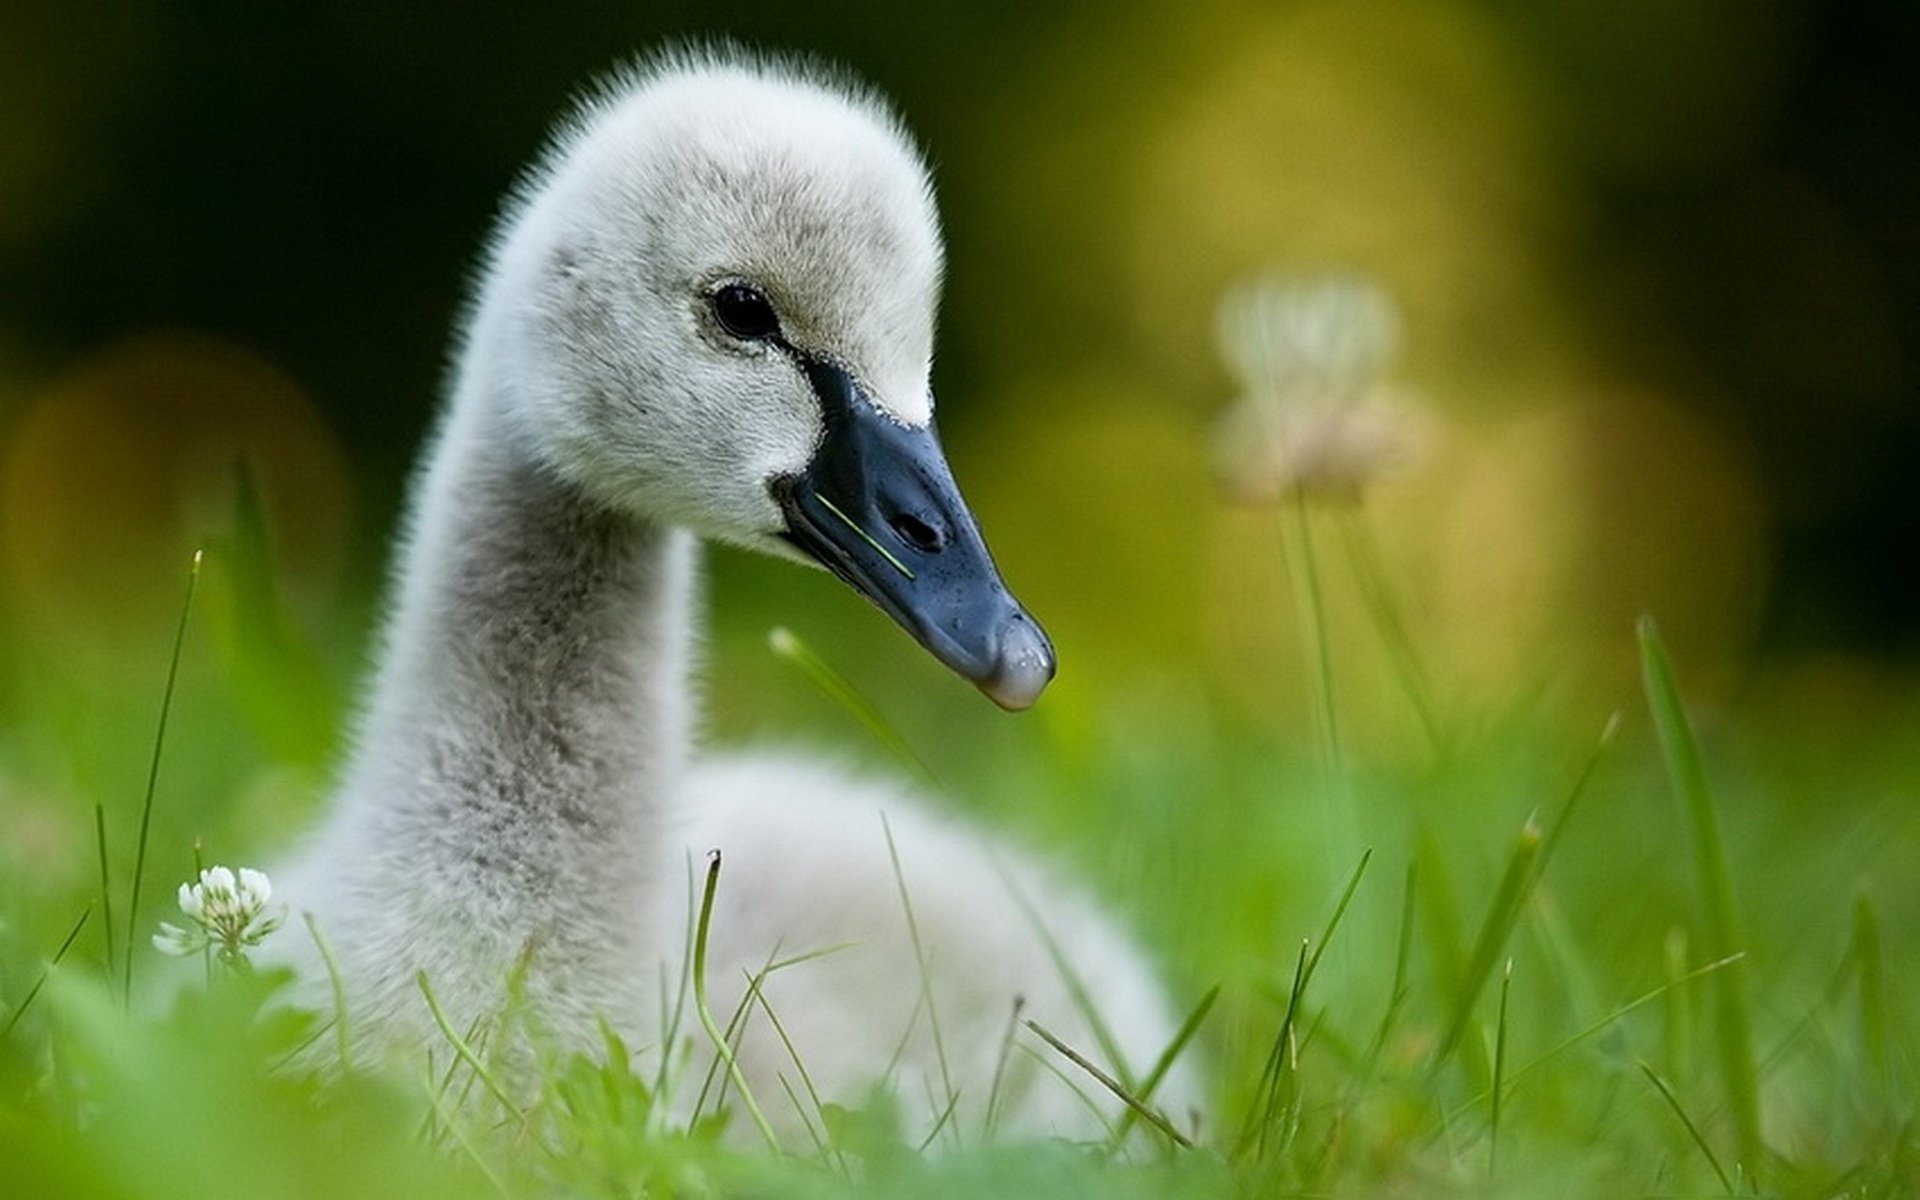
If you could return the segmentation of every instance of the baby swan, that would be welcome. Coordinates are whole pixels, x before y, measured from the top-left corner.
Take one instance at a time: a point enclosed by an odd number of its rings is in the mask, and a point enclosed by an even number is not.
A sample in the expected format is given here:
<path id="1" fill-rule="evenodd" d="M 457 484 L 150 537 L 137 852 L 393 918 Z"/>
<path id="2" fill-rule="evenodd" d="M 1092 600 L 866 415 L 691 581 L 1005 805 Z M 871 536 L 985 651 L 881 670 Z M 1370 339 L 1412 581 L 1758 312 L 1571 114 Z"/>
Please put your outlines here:
<path id="1" fill-rule="evenodd" d="M 439 1040 L 416 979 L 423 973 L 458 1028 L 499 1013 L 516 970 L 540 1027 L 567 1046 L 600 1048 L 603 1018 L 640 1054 L 674 1064 L 683 1113 L 712 1052 L 690 1019 L 663 1045 L 686 948 L 691 882 L 712 847 L 726 855 L 706 973 L 722 1020 L 769 961 L 840 948 L 769 975 L 763 993 L 823 1100 L 857 1106 L 887 1087 L 911 1129 L 975 1135 L 990 1122 L 1028 1134 L 1099 1135 L 1120 1110 L 1112 1096 L 1025 1033 L 1006 1043 L 1019 1009 L 1117 1072 L 1144 1072 L 1175 1034 L 1166 1002 L 1143 956 L 1094 904 L 1015 849 L 937 817 L 907 791 L 788 756 L 691 758 L 689 678 L 695 537 L 715 538 L 824 566 L 891 616 L 938 658 L 1009 709 L 1030 705 L 1053 674 L 1052 646 L 1003 585 L 939 449 L 928 380 L 942 252 L 926 171 L 881 102 L 807 71 L 702 55 L 654 64 L 584 104 L 509 204 L 466 321 L 448 403 L 414 493 L 380 660 L 330 814 L 281 885 L 296 908 L 314 913 L 337 958 L 357 1039 L 398 1050 Z M 794 1061 L 760 1010 L 750 1016 L 739 1058 L 774 1123 L 798 1128 Z M 1155 1102 L 1184 1117 L 1198 1097 L 1184 1067 L 1166 1079 Z M 302 977 L 324 995 L 327 975 L 315 960 Z M 1089 996 L 1111 1035 L 1103 1041 L 1084 1011 Z"/>

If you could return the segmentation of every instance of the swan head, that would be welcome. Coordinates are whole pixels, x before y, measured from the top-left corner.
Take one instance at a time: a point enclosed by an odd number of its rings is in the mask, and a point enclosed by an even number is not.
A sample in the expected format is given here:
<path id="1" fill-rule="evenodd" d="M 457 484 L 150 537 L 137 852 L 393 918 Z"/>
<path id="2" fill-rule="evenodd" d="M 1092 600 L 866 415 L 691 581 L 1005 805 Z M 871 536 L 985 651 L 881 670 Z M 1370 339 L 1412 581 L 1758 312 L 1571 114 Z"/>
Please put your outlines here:
<path id="1" fill-rule="evenodd" d="M 470 330 L 466 370 L 497 386 L 511 431 L 549 469 L 604 506 L 718 539 L 822 565 L 889 614 L 939 659 L 1009 709 L 1029 706 L 1054 674 L 1054 654 L 1045 634 L 1007 590 L 950 472 L 935 429 L 929 377 L 942 250 L 927 173 L 900 127 L 876 99 L 820 77 L 756 63 L 694 55 L 655 66 L 615 85 L 584 106 L 522 189 L 502 228 Z"/>

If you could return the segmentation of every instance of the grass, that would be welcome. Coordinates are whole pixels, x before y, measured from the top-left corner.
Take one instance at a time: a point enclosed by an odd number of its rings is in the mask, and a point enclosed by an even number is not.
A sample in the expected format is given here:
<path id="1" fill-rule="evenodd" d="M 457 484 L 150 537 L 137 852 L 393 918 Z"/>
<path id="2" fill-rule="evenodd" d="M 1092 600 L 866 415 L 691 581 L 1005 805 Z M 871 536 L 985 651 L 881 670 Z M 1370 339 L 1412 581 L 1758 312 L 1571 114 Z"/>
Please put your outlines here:
<path id="1" fill-rule="evenodd" d="M 189 869 L 202 837 L 218 862 L 266 855 L 222 771 L 252 753 L 217 716 L 224 682 L 180 624 L 166 678 L 125 686 L 162 699 L 161 729 L 138 808 L 75 788 L 55 816 L 73 826 L 64 851 L 0 874 L 0 1197 L 342 1196 L 663 1197 L 735 1196 L 1131 1197 L 1315 1195 L 1920 1196 L 1912 1063 L 1920 948 L 1897 932 L 1920 923 L 1920 805 L 1913 805 L 1911 735 L 1813 738 L 1790 711 L 1722 711 L 1709 727 L 1688 711 L 1686 683 L 1651 621 L 1638 630 L 1644 697 L 1593 740 L 1591 722 L 1537 711 L 1509 719 L 1444 711 L 1389 595 L 1368 602 L 1430 753 L 1377 755 L 1334 708 L 1340 661 L 1316 653 L 1309 727 L 1292 737 L 1217 713 L 1200 720 L 1142 721 L 1137 703 L 1090 711 L 1091 747 L 1068 766 L 1035 724 L 979 763 L 938 755 L 942 722 L 897 722 L 796 636 L 775 637 L 799 697 L 818 686 L 912 774 L 945 779 L 951 803 L 1019 797 L 1018 825 L 1046 832 L 1162 954 L 1183 1023 L 1161 1057 L 1136 1079 L 1099 1046 L 1070 1046 L 1038 1028 L 1060 1076 L 1127 1104 L 1108 1138 L 1089 1146 L 907 1137 L 883 1097 L 825 1095 L 799 1060 L 785 1098 L 806 1122 L 807 1143 L 785 1145 L 730 1061 L 751 1009 L 793 1051 L 757 982 L 808 957 L 769 962 L 725 1025 L 707 1004 L 704 952 L 720 864 L 710 863 L 688 946 L 693 1012 L 727 1074 L 690 1128 L 664 1104 L 667 1070 L 637 1076 L 612 1032 L 605 1053 L 503 1064 L 487 1027 L 457 1028 L 441 1014 L 430 979 L 418 986 L 442 1025 L 428 1078 L 368 1061 L 337 988 L 330 1012 L 290 1009 L 280 976 L 222 970 L 163 1004 L 148 915 Z M 1201 1122 L 1155 1108 L 1154 1089 L 1182 1056 L 1198 1060 L 1215 1083 Z M 1336 866 L 1328 849 L 1356 832 L 1368 849 Z M 1025 1019 L 1016 1005 L 997 1051 L 1004 1066 Z M 30 767 L 0 746 L 0 786 Z M 100 736 L 144 743 L 133 715 Z"/>

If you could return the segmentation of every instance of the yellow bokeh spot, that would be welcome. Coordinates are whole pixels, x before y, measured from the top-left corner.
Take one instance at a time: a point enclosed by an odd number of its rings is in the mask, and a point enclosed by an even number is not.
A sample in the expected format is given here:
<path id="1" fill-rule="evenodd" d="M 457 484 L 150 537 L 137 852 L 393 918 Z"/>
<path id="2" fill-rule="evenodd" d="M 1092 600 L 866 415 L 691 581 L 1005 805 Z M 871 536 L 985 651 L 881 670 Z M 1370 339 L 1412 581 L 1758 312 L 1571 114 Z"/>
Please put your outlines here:
<path id="1" fill-rule="evenodd" d="M 177 602 L 191 550 L 233 526 L 241 470 L 253 477 L 274 545 L 276 574 L 294 597 L 325 592 L 337 580 L 346 544 L 349 484 L 345 460 L 326 425 L 296 384 L 251 351 L 202 334 L 155 334 L 107 347 L 58 378 L 32 399 L 5 446 L 0 483 L 0 573 L 13 606 L 39 628 L 110 640 L 119 632 L 147 638 Z"/>

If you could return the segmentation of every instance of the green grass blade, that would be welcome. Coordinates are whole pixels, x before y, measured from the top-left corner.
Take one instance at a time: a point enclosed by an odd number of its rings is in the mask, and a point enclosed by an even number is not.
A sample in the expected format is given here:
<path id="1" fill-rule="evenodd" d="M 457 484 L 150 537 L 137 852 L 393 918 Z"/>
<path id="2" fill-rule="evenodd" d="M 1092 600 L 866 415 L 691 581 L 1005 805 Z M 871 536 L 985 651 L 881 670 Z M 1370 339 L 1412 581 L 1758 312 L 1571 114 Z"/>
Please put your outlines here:
<path id="1" fill-rule="evenodd" d="M 1639 1067 L 1681 1122 L 1692 1141 L 1709 1163 L 1727 1194 L 1736 1195 L 1736 1189 L 1711 1147 L 1667 1083 L 1645 1062 L 1639 1062 Z"/>
<path id="2" fill-rule="evenodd" d="M 685 860 L 687 915 L 683 931 L 678 984 L 672 988 L 672 1000 L 667 999 L 669 984 L 664 961 L 661 967 L 661 999 L 662 1025 L 660 1032 L 661 1053 L 651 1087 L 654 1096 L 665 1096 L 671 1083 L 673 1063 L 688 1000 L 697 908 L 693 902 L 695 893 L 694 868 L 690 850 Z"/>
<path id="3" fill-rule="evenodd" d="M 4 1026 L 0 1026 L 0 1039 L 6 1039 L 39 995 L 53 972 L 65 957 L 89 919 L 93 910 L 90 904 L 70 929 L 47 966 L 41 973 L 21 1001 L 8 1016 Z"/>
<path id="4" fill-rule="evenodd" d="M 813 497 L 832 514 L 859 536 L 897 571 L 909 581 L 915 578 L 914 572 L 892 553 L 870 533 L 824 496 L 816 491 Z"/>
<path id="5" fill-rule="evenodd" d="M 1613 1026 L 1630 1014 L 1669 995 L 1691 981 L 1725 969 L 1742 959 L 1737 955 L 1695 968 L 1646 992 L 1587 1025 L 1529 1061 L 1513 1073 L 1509 1081 L 1511 1085 L 1571 1048 Z"/>
<path id="6" fill-rule="evenodd" d="M 462 1036 L 452 1024 L 432 988 L 427 973 L 423 970 L 416 973 L 416 985 L 425 1000 L 435 1024 L 458 1057 L 484 1085 L 497 1102 L 519 1122 L 524 1123 L 525 1115 L 468 1038 Z"/>
<path id="7" fill-rule="evenodd" d="M 775 656 L 795 666 L 817 687 L 842 708 L 929 787 L 939 790 L 940 784 L 929 767 L 871 701 L 800 638 L 786 627 L 775 627 L 768 634 L 768 644 Z"/>
<path id="8" fill-rule="evenodd" d="M 1281 1109 L 1280 1098 L 1283 1083 L 1289 1070 L 1295 1065 L 1292 1056 L 1296 1048 L 1295 1027 L 1303 996 L 1310 943 L 1303 938 L 1296 960 L 1296 965 L 1282 1022 L 1267 1056 L 1254 1094 L 1255 1102 L 1250 1108 L 1235 1143 L 1235 1157 L 1243 1155 L 1252 1147 L 1258 1157 L 1264 1157 L 1275 1114 Z"/>
<path id="9" fill-rule="evenodd" d="M 1354 1074 L 1349 1091 L 1354 1091 L 1372 1082 L 1381 1055 L 1384 1051 L 1409 992 L 1408 973 L 1410 968 L 1417 900 L 1418 865 L 1416 860 L 1410 860 L 1404 875 L 1402 902 L 1396 944 L 1395 967 L 1388 1003 Z"/>
<path id="10" fill-rule="evenodd" d="M 163 694 L 144 797 L 129 904 L 127 947 L 122 986 L 123 1000 L 131 1005 L 133 968 L 138 942 L 138 917 L 154 802 L 169 716 L 195 591 L 204 559 L 203 551 L 196 550 L 192 556 L 185 596 L 175 632 Z"/>
<path id="11" fill-rule="evenodd" d="M 1432 697 L 1428 675 L 1382 567 L 1378 547 L 1360 505 L 1338 510 L 1348 559 L 1356 583 L 1403 689 L 1433 750 L 1444 757 L 1447 742 Z"/>
<path id="12" fill-rule="evenodd" d="M 842 1174 L 851 1181 L 853 1175 L 842 1150 L 829 1144 L 825 1135 L 829 1125 L 826 1107 L 805 1062 L 766 995 L 763 986 L 765 977 L 784 966 L 816 956 L 803 956 L 803 958 L 773 965 L 764 972 L 760 980 L 750 985 L 750 994 L 764 1013 L 796 1070 L 806 1093 L 807 1104 L 803 1105 L 798 1095 L 783 1074 L 780 1081 L 797 1113 L 824 1160 L 834 1162 Z M 815 1130 L 814 1117 L 819 1119 L 819 1133 Z M 812 1115 L 807 1112 L 807 1105 L 811 1105 Z"/>
<path id="13" fill-rule="evenodd" d="M 201 588 L 202 628 L 212 635 L 210 644 L 225 670 L 229 692 L 239 712 L 275 759 L 316 769 L 324 766 L 337 741 L 339 693 L 321 652 L 305 632 L 278 579 L 271 527 L 259 482 L 258 464 L 238 455 L 232 462 L 233 502 L 227 534 L 210 540 L 208 571 Z"/>
<path id="14" fill-rule="evenodd" d="M 1364 851 L 1323 927 L 1318 946 L 1303 938 L 1280 1029 L 1268 1054 L 1255 1092 L 1256 1100 L 1235 1142 L 1235 1154 L 1244 1154 L 1251 1145 L 1261 1157 L 1266 1154 L 1270 1130 L 1277 1115 L 1292 1106 L 1281 1102 L 1283 1086 L 1291 1077 L 1297 1052 L 1297 1027 L 1302 1012 L 1306 988 L 1351 903 L 1372 857 L 1372 849 Z"/>
<path id="15" fill-rule="evenodd" d="M 1693 838 L 1697 876 L 1706 918 L 1709 956 L 1722 959 L 1744 950 L 1736 898 L 1721 827 L 1701 755 L 1684 710 L 1670 658 L 1651 617 L 1642 617 L 1638 629 L 1645 689 L 1673 790 L 1680 801 Z M 1757 1077 L 1744 963 L 1735 963 L 1716 977 L 1715 1041 L 1722 1080 L 1736 1132 L 1741 1160 L 1749 1174 L 1759 1166 L 1765 1148 L 1760 1123 Z"/>
<path id="16" fill-rule="evenodd" d="M 1125 1084 L 1132 1086 L 1133 1076 L 1119 1042 L 1106 1021 L 1087 986 L 1046 923 L 1038 909 L 1013 874 L 995 855 L 992 860 L 997 873 L 1031 930 L 1040 941 L 1076 1008 L 1087 1022 L 1100 1049 Z"/>
<path id="17" fill-rule="evenodd" d="M 1112 1124 L 1098 1102 L 1082 1085 L 1082 1078 L 1079 1073 L 1071 1074 L 1055 1060 L 1059 1057 L 1023 1042 L 1016 1042 L 1015 1049 L 1042 1070 L 1049 1074 L 1078 1100 L 1092 1118 L 1107 1128 L 1107 1136 L 1111 1136 Z"/>
<path id="18" fill-rule="evenodd" d="M 944 1038 L 935 1002 L 931 979 L 931 963 L 923 942 L 890 823 L 883 811 L 881 818 L 883 833 L 902 911 L 905 918 L 920 980 L 921 1000 L 928 1015 L 930 1030 L 941 1075 L 941 1082 L 950 1108 L 956 1097 Z"/>
<path id="19" fill-rule="evenodd" d="M 429 1120 L 437 1117 L 439 1125 L 451 1135 L 469 1161 L 474 1165 L 496 1193 L 504 1199 L 512 1196 L 505 1183 L 490 1165 L 446 1106 L 444 1091 L 436 1092 L 428 1078 L 424 1090 L 429 1108 Z"/>
<path id="20" fill-rule="evenodd" d="M 1431 1061 L 1437 1067 L 1458 1046 L 1471 1021 L 1473 1010 L 1496 966 L 1555 848 L 1559 845 L 1575 811 L 1600 762 L 1618 734 L 1621 722 L 1617 713 L 1608 719 L 1596 744 L 1581 767 L 1559 811 L 1544 835 L 1531 816 L 1523 825 L 1460 980 L 1450 1021 Z"/>
<path id="21" fill-rule="evenodd" d="M 1624 722 L 1621 713 L 1615 712 L 1608 717 L 1599 737 L 1577 775 L 1560 810 L 1547 831 L 1543 843 L 1540 865 L 1543 869 L 1562 839 L 1571 818 L 1601 762 L 1614 743 Z"/>
<path id="22" fill-rule="evenodd" d="M 983 1131 L 990 1139 L 996 1127 L 999 1103 L 1006 1069 L 1014 1044 L 1014 1040 L 1025 1005 L 1025 997 L 1016 993 L 1012 1003 L 1008 1021 L 1001 1040 L 989 1089 L 983 1121 Z"/>
<path id="23" fill-rule="evenodd" d="M 111 882 L 104 805 L 96 801 L 94 808 L 97 857 L 100 885 L 100 902 L 102 910 L 106 977 L 110 988 L 115 975 L 116 947 L 111 902 Z"/>
<path id="24" fill-rule="evenodd" d="M 1137 1089 L 1138 1097 L 1142 1102 L 1150 1101 L 1156 1089 L 1189 1044 L 1211 1010 L 1220 993 L 1220 986 L 1215 984 L 1189 1013 Z M 1109 1143 L 1109 1153 L 1117 1151 L 1130 1131 L 1136 1114 L 1131 1108 L 1123 1116 Z"/>
<path id="25" fill-rule="evenodd" d="M 1301 984 L 1302 988 L 1310 981 L 1354 897 L 1372 857 L 1373 850 L 1369 848 L 1364 852 L 1346 884 L 1338 901 L 1322 931 L 1321 938 L 1308 959 Z"/>
<path id="26" fill-rule="evenodd" d="M 1035 1021 L 1028 1019 L 1023 1024 L 1058 1053 L 1090 1076 L 1123 1102 L 1131 1112 L 1135 1113 L 1183 1149 L 1193 1149 L 1194 1143 L 1174 1126 L 1162 1115 L 1142 1101 L 1119 1081 Z"/>
<path id="27" fill-rule="evenodd" d="M 746 1081 L 727 1038 L 720 1029 L 709 1006 L 706 979 L 706 961 L 711 917 L 722 858 L 718 849 L 709 853 L 707 874 L 696 929 L 693 956 L 693 989 L 696 1014 L 708 1036 L 725 1065 L 736 1090 L 768 1146 L 777 1155 L 781 1153 L 780 1142 L 757 1103 Z"/>
<path id="28" fill-rule="evenodd" d="M 1499 1003 L 1492 1084 L 1490 1097 L 1489 1154 L 1489 1176 L 1496 1174 L 1498 1167 L 1498 1151 L 1503 1099 L 1504 1074 L 1507 1057 L 1509 1004 L 1513 970 L 1513 960 L 1508 958 L 1503 972 Z"/>
<path id="29" fill-rule="evenodd" d="M 303 920 L 321 957 L 328 976 L 334 1008 L 334 1024 L 341 1070 L 343 1074 L 351 1074 L 353 1070 L 346 994 L 344 980 L 338 961 L 329 943 L 321 932 L 317 921 L 311 912 L 302 912 Z"/>
<path id="30" fill-rule="evenodd" d="M 1435 1050 L 1432 1061 L 1435 1067 L 1443 1063 L 1465 1034 L 1480 994 L 1491 977 L 1528 897 L 1541 856 L 1543 838 L 1537 824 L 1529 817 L 1518 836 L 1499 885 L 1483 921 L 1456 995 L 1446 1031 Z"/>
<path id="31" fill-rule="evenodd" d="M 1668 1075 L 1676 1079 L 1685 1077 L 1693 1058 L 1695 997 L 1678 984 L 1688 976 L 1689 944 L 1686 928 L 1677 925 L 1670 929 L 1663 946 L 1663 957 L 1668 988 L 1663 1008 L 1664 1044 Z"/>

